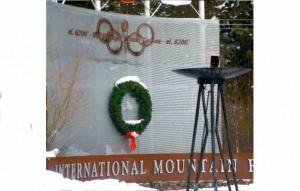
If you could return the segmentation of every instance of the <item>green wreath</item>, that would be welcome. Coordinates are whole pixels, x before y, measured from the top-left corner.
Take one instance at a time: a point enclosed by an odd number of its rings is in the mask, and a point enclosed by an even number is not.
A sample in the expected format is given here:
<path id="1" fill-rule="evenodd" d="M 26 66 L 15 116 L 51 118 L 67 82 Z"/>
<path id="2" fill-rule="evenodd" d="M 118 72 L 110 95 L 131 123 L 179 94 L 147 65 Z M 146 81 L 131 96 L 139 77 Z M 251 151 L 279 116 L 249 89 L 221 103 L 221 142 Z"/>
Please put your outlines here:
<path id="1" fill-rule="evenodd" d="M 123 135 L 125 135 L 130 132 L 136 132 L 140 134 L 145 130 L 147 125 L 151 122 L 152 105 L 151 98 L 148 90 L 143 87 L 140 83 L 133 81 L 127 81 L 117 85 L 113 88 L 109 103 L 109 113 L 112 121 L 118 131 Z M 133 97 L 137 99 L 135 100 L 139 103 L 138 115 L 141 120 L 141 122 L 137 124 L 131 124 L 127 123 L 123 120 L 122 109 L 122 101 L 124 97 L 128 93 Z"/>

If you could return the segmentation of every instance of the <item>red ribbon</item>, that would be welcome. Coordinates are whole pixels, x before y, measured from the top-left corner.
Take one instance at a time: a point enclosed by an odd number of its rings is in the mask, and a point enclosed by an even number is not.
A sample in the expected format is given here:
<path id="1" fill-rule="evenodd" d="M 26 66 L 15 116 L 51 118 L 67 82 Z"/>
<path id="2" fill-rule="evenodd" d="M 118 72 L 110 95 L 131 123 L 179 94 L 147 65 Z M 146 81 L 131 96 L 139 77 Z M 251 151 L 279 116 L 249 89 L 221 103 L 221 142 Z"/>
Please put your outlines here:
<path id="1" fill-rule="evenodd" d="M 128 132 L 126 135 L 126 137 L 131 139 L 131 152 L 135 151 L 137 147 L 136 144 L 136 139 L 134 138 L 138 137 L 139 134 L 136 132 Z"/>

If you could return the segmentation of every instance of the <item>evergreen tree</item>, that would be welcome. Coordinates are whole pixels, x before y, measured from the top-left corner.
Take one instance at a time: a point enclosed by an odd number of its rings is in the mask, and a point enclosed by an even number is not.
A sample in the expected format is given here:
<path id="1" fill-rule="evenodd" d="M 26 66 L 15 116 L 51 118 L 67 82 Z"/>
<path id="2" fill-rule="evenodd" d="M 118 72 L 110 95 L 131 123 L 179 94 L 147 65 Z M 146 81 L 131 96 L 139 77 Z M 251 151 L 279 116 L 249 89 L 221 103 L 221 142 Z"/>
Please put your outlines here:
<path id="1" fill-rule="evenodd" d="M 244 67 L 253 69 L 253 1 L 236 1 L 212 2 L 208 4 L 210 7 L 206 13 L 208 18 L 215 17 L 220 20 L 220 45 L 221 67 Z M 225 91 L 229 123 L 231 130 L 231 140 L 234 140 L 233 145 L 235 151 L 249 152 L 253 152 L 253 72 L 228 81 L 227 80 Z"/>

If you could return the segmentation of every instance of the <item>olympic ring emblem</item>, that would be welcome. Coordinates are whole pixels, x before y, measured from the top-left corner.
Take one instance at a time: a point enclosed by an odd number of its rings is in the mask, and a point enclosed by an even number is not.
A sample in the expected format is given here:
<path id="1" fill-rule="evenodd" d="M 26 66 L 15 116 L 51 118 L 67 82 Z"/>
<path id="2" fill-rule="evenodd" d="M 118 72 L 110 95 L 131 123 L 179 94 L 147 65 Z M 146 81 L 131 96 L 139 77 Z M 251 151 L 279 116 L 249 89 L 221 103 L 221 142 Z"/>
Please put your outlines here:
<path id="1" fill-rule="evenodd" d="M 149 24 L 145 23 L 143 23 L 138 26 L 136 31 L 131 33 L 128 36 L 128 23 L 125 19 L 122 25 L 122 35 L 116 30 L 113 27 L 111 23 L 108 19 L 104 18 L 103 18 L 98 21 L 96 29 L 96 34 L 98 34 L 98 38 L 100 42 L 106 44 L 107 48 L 111 54 L 116 55 L 120 54 L 124 46 L 125 55 L 127 49 L 129 53 L 134 56 L 138 56 L 142 55 L 146 47 L 149 47 L 154 42 L 155 34 L 153 29 Z M 149 31 L 151 34 L 151 38 L 146 38 L 141 35 L 141 29 Z M 133 50 L 131 42 L 137 42 L 141 46 L 141 50 Z M 106 32 L 101 32 L 101 26 L 103 26 L 103 24 L 107 26 L 109 30 Z M 116 47 L 118 48 L 112 48 L 112 41 L 119 42 L 121 43 Z"/>

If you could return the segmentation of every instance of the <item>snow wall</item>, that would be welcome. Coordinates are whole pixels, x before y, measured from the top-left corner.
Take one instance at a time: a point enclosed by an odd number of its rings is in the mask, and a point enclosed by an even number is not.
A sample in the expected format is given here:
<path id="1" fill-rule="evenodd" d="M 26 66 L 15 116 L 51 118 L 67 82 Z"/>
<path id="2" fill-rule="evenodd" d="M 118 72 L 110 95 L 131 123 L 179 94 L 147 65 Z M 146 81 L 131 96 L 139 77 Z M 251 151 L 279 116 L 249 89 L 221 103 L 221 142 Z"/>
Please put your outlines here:
<path id="1" fill-rule="evenodd" d="M 80 62 L 79 80 L 77 86 L 81 99 L 71 121 L 71 127 L 64 131 L 60 131 L 54 144 L 57 149 L 65 145 L 69 148 L 64 152 L 64 156 L 85 155 L 106 155 L 130 153 L 130 140 L 119 134 L 111 121 L 108 110 L 108 104 L 111 93 L 116 81 L 124 76 L 138 76 L 143 83 L 147 86 L 151 96 L 153 106 L 152 119 L 144 132 L 137 139 L 137 150 L 133 152 L 137 154 L 164 153 L 188 153 L 190 149 L 193 126 L 198 85 L 196 80 L 176 74 L 172 70 L 181 68 L 198 67 L 210 67 L 210 55 L 219 55 L 219 21 L 215 20 L 187 19 L 152 18 L 141 16 L 134 16 L 89 10 L 51 2 L 47 2 L 47 93 L 55 90 L 57 79 L 57 74 L 66 72 L 65 76 L 72 73 L 76 63 Z M 126 95 L 122 103 L 123 116 L 125 120 L 132 120 L 137 119 L 138 106 L 134 98 Z M 200 151 L 200 144 L 204 122 L 201 109 L 195 151 Z M 210 152 L 210 141 L 208 141 L 206 152 Z"/>

